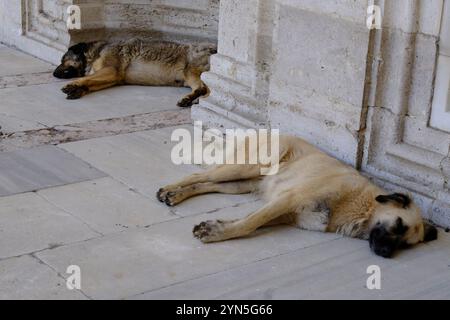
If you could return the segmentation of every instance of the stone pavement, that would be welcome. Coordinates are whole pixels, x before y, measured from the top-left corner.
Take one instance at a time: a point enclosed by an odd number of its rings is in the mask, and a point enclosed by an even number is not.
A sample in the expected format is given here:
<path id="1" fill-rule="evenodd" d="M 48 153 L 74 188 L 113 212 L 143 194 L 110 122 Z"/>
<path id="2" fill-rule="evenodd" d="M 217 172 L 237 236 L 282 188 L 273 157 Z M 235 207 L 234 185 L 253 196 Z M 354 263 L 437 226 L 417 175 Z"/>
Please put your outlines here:
<path id="1" fill-rule="evenodd" d="M 209 245 L 205 245 L 193 238 L 191 232 L 193 225 L 206 219 L 242 217 L 262 204 L 253 196 L 210 195 L 192 199 L 175 208 L 169 208 L 155 200 L 155 192 L 159 187 L 200 169 L 193 166 L 174 166 L 170 160 L 171 147 L 170 134 L 177 127 L 190 127 L 189 111 L 176 108 L 176 101 L 187 90 L 176 88 L 122 87 L 94 94 L 77 101 L 67 101 L 59 90 L 64 82 L 51 78 L 52 66 L 8 48 L 0 46 L 0 175 L 0 299 L 278 299 L 309 299 L 320 298 L 381 299 L 412 298 L 441 299 L 450 298 L 450 235 L 440 229 L 439 240 L 401 253 L 391 260 L 380 258 L 369 252 L 368 242 L 344 238 L 337 235 L 302 231 L 288 227 L 267 228 L 248 238 Z M 367 269 L 370 265 L 379 265 L 382 273 L 381 290 L 366 289 Z M 72 265 L 81 267 L 81 290 L 69 291 L 66 286 L 67 268 Z"/>

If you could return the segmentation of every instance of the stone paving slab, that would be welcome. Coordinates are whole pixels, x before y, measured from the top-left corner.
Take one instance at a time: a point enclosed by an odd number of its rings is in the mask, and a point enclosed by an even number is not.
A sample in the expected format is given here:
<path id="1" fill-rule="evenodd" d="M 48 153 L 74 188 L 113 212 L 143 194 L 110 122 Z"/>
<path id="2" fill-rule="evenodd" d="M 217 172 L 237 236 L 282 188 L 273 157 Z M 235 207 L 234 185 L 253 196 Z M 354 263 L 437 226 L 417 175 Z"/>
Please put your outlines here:
<path id="1" fill-rule="evenodd" d="M 127 185 L 132 187 L 153 199 L 160 187 L 177 181 L 189 174 L 202 171 L 200 167 L 192 165 L 175 166 L 171 160 L 171 149 L 177 143 L 172 143 L 170 139 L 172 131 L 178 128 L 187 128 L 184 126 L 180 126 L 116 136 L 65 144 L 59 146 Z M 228 207 L 241 203 L 255 201 L 254 197 L 250 195 L 233 195 L 229 196 L 212 194 L 191 199 L 172 209 L 178 214 L 184 216 L 213 211 L 221 208 Z"/>
<path id="2" fill-rule="evenodd" d="M 22 257 L 5 260 L 0 261 L 0 300 L 17 300 L 32 300 L 36 299 L 49 300 L 83 300 L 87 298 L 78 291 L 71 291 L 67 289 L 66 282 L 47 266 L 41 263 L 36 259 L 30 256 L 22 256 Z"/>
<path id="3" fill-rule="evenodd" d="M 104 177 L 105 174 L 97 170 L 81 160 L 68 153 L 54 146 L 45 146 L 37 148 L 4 153 L 0 153 L 0 197 L 56 186 Z"/>
<path id="4" fill-rule="evenodd" d="M 399 254 L 393 259 L 383 259 L 370 252 L 367 241 L 344 238 L 271 258 L 208 276 L 192 280 L 136 296 L 131 299 L 301 299 L 448 299 L 450 295 L 450 263 L 449 248 L 450 235 L 442 233 L 440 241 L 417 247 Z M 372 265 L 378 265 L 381 269 L 381 290 L 367 290 L 366 283 L 368 277 L 367 268 Z"/>
<path id="5" fill-rule="evenodd" d="M 42 124 L 37 123 L 36 121 L 21 119 L 14 116 L 7 115 L 2 113 L 2 103 L 0 100 L 0 136 L 9 134 L 15 132 L 19 132 L 31 130 L 42 129 L 46 128 L 46 126 Z"/>
<path id="6" fill-rule="evenodd" d="M 8 48 L 4 46 L 0 46 L 0 58 L 1 64 L 0 73 L 0 77 L 7 76 L 16 75 L 20 75 L 26 73 L 35 73 L 52 72 L 55 67 L 50 64 L 26 54 L 16 50 Z"/>
<path id="7" fill-rule="evenodd" d="M 27 130 L 38 129 L 43 125 L 50 127 L 62 125 L 114 118 L 165 110 L 179 110 L 175 103 L 184 95 L 190 91 L 185 88 L 129 86 L 116 87 L 100 92 L 90 94 L 78 100 L 66 100 L 64 95 L 60 90 L 64 82 L 13 88 L 0 89 L 0 126 L 6 126 L 10 118 L 22 119 L 24 123 L 22 126 L 9 124 L 9 132 L 20 131 L 26 124 Z M 30 123 L 34 123 L 36 127 L 30 127 Z"/>
<path id="8" fill-rule="evenodd" d="M 0 77 L 0 89 L 7 88 L 12 88 L 28 86 L 34 85 L 38 85 L 52 83 L 61 83 L 64 81 L 59 79 L 55 78 L 51 72 L 43 72 L 45 73 L 24 74 Z"/>
<path id="9" fill-rule="evenodd" d="M 337 235 L 308 232 L 301 232 L 297 229 L 288 227 L 268 228 L 261 230 L 257 235 L 243 239 L 207 245 L 203 244 L 192 236 L 192 227 L 201 221 L 213 218 L 230 218 L 241 217 L 252 209 L 249 203 L 238 208 L 224 209 L 216 213 L 175 220 L 152 226 L 145 230 L 129 231 L 82 243 L 39 252 L 37 256 L 53 268 L 61 272 L 69 265 L 74 264 L 81 266 L 83 282 L 82 292 L 95 299 L 124 298 L 191 279 L 226 270 L 237 266 L 264 259 L 339 238 Z"/>
<path id="10" fill-rule="evenodd" d="M 176 218 L 165 205 L 153 201 L 145 197 L 114 179 L 109 177 L 60 187 L 42 190 L 37 193 L 53 204 L 83 221 L 93 229 L 103 234 L 115 233 L 134 228 L 145 227 L 158 223 Z"/>
<path id="11" fill-rule="evenodd" d="M 52 205 L 34 193 L 28 193 L 7 197 L 0 197 L 0 259 L 22 255 L 34 252 L 48 248 L 98 237 L 99 235 L 83 223 L 62 210 Z"/>
<path id="12" fill-rule="evenodd" d="M 186 299 L 186 297 L 193 299 L 268 299 L 276 297 L 278 293 L 290 286 L 296 286 L 299 291 L 294 296 L 307 293 L 313 294 L 313 287 L 299 284 L 297 277 L 301 277 L 304 270 L 344 255 L 360 250 L 367 250 L 367 242 L 344 238 L 311 247 L 277 256 L 207 276 L 187 281 L 132 297 L 130 299 Z M 315 277 L 312 281 L 317 280 Z"/>
<path id="13" fill-rule="evenodd" d="M 342 299 L 450 299 L 450 235 L 442 230 L 439 231 L 439 240 L 425 244 L 419 245 L 411 249 L 399 253 L 392 259 L 383 259 L 380 265 L 382 273 L 382 290 L 368 291 L 356 285 L 367 278 L 366 274 L 357 278 L 349 279 L 347 285 L 344 284 L 340 287 L 330 287 L 324 282 L 322 285 L 323 290 L 319 287 L 317 290 L 317 297 L 328 299 L 335 297 L 339 297 Z M 349 257 L 341 257 L 334 262 L 341 267 L 332 273 L 326 274 L 328 278 L 335 278 L 340 277 L 339 270 L 346 269 L 349 273 L 360 265 L 367 264 L 367 258 L 362 253 Z M 316 272 L 319 273 L 323 271 L 325 266 L 321 268 L 317 268 Z"/>

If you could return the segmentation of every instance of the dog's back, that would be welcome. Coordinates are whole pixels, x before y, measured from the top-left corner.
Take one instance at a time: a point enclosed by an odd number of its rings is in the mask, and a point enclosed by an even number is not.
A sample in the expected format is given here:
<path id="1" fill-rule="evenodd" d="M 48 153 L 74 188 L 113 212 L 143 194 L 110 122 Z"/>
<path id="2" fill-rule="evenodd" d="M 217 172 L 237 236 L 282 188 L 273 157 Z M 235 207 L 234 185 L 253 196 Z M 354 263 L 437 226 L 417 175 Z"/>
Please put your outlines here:
<path id="1" fill-rule="evenodd" d="M 312 185 L 330 185 L 335 177 L 350 176 L 354 179 L 359 176 L 358 172 L 354 169 L 329 156 L 312 145 L 300 138 L 289 136 L 280 136 L 280 168 L 278 174 L 271 176 L 266 176 L 261 186 L 261 190 L 267 200 L 278 197 L 285 192 L 294 189 L 299 186 Z"/>
<path id="2" fill-rule="evenodd" d="M 124 81 L 126 84 L 149 85 L 153 85 L 184 86 L 185 74 L 187 70 L 195 68 L 199 73 L 209 70 L 209 59 L 211 55 L 216 52 L 216 45 L 207 43 L 188 45 L 165 41 L 151 40 L 131 39 L 131 40 L 112 42 L 108 43 L 100 42 L 91 44 L 91 49 L 88 54 L 88 63 L 89 73 L 95 73 L 100 69 L 97 65 L 103 67 L 108 64 L 119 66 L 120 71 L 124 73 Z"/>

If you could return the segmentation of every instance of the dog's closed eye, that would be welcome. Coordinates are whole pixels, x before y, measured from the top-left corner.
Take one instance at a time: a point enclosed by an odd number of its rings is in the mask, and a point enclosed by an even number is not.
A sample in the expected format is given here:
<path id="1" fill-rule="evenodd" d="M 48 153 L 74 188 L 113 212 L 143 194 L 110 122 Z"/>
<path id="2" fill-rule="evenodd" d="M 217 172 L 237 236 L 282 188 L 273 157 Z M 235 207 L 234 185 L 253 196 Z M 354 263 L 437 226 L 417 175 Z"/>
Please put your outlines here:
<path id="1" fill-rule="evenodd" d="M 403 208 L 407 208 L 410 205 L 411 201 L 410 197 L 407 195 L 399 193 L 393 193 L 395 194 L 387 195 L 380 195 L 376 197 L 376 201 L 380 203 L 386 203 L 390 201 L 392 201 L 402 205 Z"/>

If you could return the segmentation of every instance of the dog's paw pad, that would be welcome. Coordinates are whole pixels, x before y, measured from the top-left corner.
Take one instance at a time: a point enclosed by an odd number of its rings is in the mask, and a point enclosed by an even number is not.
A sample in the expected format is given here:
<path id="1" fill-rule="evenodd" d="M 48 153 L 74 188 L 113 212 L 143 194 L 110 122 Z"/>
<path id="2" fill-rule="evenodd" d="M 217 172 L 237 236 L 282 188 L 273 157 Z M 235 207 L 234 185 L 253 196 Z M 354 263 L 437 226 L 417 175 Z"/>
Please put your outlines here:
<path id="1" fill-rule="evenodd" d="M 205 243 L 213 242 L 221 240 L 220 236 L 222 235 L 223 231 L 223 222 L 219 221 L 205 221 L 207 222 L 202 222 L 194 227 L 193 232 L 194 237 L 200 240 Z"/>
<path id="2" fill-rule="evenodd" d="M 193 101 L 192 100 L 188 98 L 185 98 L 181 100 L 177 103 L 177 107 L 178 106 L 182 108 L 185 108 L 192 107 L 193 103 Z"/>
<path id="3" fill-rule="evenodd" d="M 209 222 L 202 222 L 198 225 L 195 226 L 193 230 L 194 237 L 195 237 L 201 240 L 206 237 L 208 236 L 212 229 L 211 229 L 210 225 L 211 221 L 207 221 Z"/>

